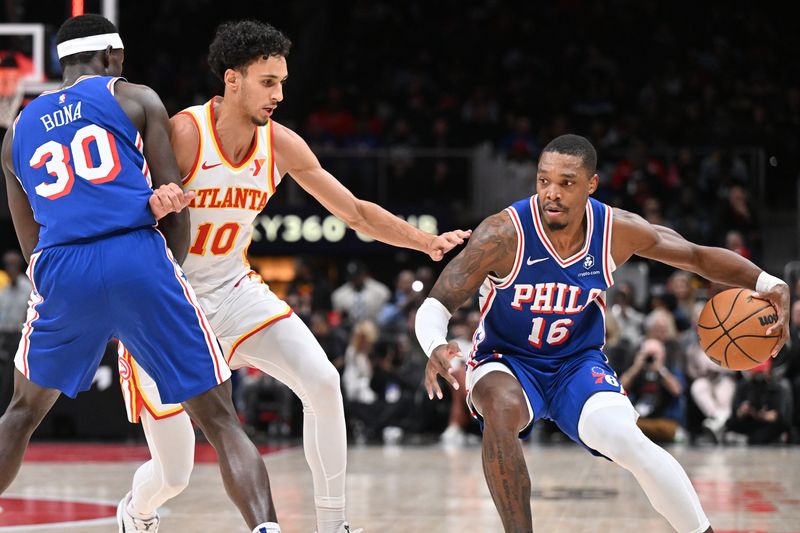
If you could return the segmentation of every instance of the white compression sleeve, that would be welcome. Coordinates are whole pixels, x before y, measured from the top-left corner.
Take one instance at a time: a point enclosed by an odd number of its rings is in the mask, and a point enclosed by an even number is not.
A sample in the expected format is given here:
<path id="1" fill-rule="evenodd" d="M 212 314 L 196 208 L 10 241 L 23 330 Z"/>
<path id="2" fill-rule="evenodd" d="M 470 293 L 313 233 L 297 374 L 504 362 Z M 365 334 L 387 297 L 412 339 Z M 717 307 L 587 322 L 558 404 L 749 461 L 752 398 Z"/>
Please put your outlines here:
<path id="1" fill-rule="evenodd" d="M 129 511 L 134 511 L 141 517 L 151 516 L 157 508 L 178 494 L 187 486 L 193 466 L 195 441 L 195 435 L 190 418 L 185 412 L 157 421 L 146 410 L 142 410 L 141 420 L 152 458 L 138 469 L 134 475 L 132 492 Z"/>
<path id="2" fill-rule="evenodd" d="M 578 426 L 579 436 L 587 446 L 601 453 L 633 474 L 653 506 L 672 526 L 678 533 L 701 533 L 707 530 L 710 524 L 702 508 L 695 490 L 683 469 L 673 456 L 647 438 L 636 425 L 636 414 L 629 400 L 619 393 L 601 392 L 592 396 L 584 405 Z"/>
<path id="3" fill-rule="evenodd" d="M 303 445 L 306 458 L 312 473 L 318 533 L 329 533 L 341 531 L 345 518 L 345 493 L 347 437 L 339 374 L 312 333 L 298 316 L 294 314 L 253 335 L 239 345 L 234 357 L 236 361 L 258 369 L 274 377 L 289 387 L 299 398 L 303 405 Z"/>
<path id="4" fill-rule="evenodd" d="M 415 322 L 415 329 L 418 341 L 429 358 L 434 349 L 443 344 L 447 344 L 446 336 L 449 321 L 452 315 L 440 301 L 434 298 L 428 297 L 423 303 L 417 311 Z"/>

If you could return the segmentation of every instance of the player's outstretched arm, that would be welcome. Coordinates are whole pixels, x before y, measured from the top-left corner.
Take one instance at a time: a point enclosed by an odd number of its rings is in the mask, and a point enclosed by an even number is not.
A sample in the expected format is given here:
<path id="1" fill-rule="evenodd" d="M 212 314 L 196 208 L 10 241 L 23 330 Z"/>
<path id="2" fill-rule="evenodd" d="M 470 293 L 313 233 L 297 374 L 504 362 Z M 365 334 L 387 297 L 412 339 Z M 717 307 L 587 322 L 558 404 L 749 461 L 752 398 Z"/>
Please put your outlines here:
<path id="1" fill-rule="evenodd" d="M 662 226 L 650 224 L 638 215 L 619 209 L 614 209 L 614 216 L 612 254 L 618 265 L 634 255 L 659 261 L 680 269 L 692 272 L 712 281 L 727 285 L 751 288 L 758 291 L 758 296 L 767 300 L 776 308 L 778 320 L 767 332 L 767 336 L 781 330 L 782 336 L 771 355 L 776 355 L 788 338 L 789 289 L 786 283 L 765 273 L 757 266 L 745 258 L 727 249 L 703 246 L 688 241 L 672 229 Z"/>
<path id="2" fill-rule="evenodd" d="M 509 215 L 502 211 L 485 219 L 476 229 L 464 250 L 449 263 L 438 278 L 428 297 L 417 312 L 415 326 L 417 337 L 429 359 L 425 372 L 425 385 L 431 400 L 434 394 L 441 400 L 442 392 L 437 381 L 437 376 L 441 376 L 458 390 L 458 383 L 451 373 L 452 369 L 450 362 L 453 357 L 461 356 L 456 343 L 446 341 L 447 327 L 451 314 L 473 295 L 489 274 L 502 278 L 512 271 L 517 249 L 517 234 Z"/>
<path id="3" fill-rule="evenodd" d="M 470 231 L 455 230 L 436 236 L 418 229 L 374 203 L 358 199 L 332 175 L 323 169 L 316 157 L 303 139 L 293 131 L 277 123 L 273 123 L 277 163 L 281 172 L 289 173 L 303 189 L 313 196 L 329 211 L 341 219 L 351 228 L 387 244 L 413 249 L 426 253 L 435 261 L 441 260 L 447 252 L 464 242 L 471 235 Z"/>
<path id="4" fill-rule="evenodd" d="M 2 145 L 2 167 L 6 182 L 6 186 L 10 211 L 17 236 L 25 260 L 29 261 L 32 253 L 38 243 L 40 226 L 34 218 L 33 212 L 26 194 L 14 172 L 12 156 L 13 136 L 13 129 L 9 128 L 4 137 Z"/>
<path id="5" fill-rule="evenodd" d="M 176 261 L 180 263 L 185 259 L 190 243 L 190 224 L 188 211 L 183 210 L 191 200 L 192 195 L 183 193 L 181 189 L 180 173 L 170 142 L 170 125 L 169 118 L 163 103 L 158 95 L 149 87 L 120 81 L 115 88 L 118 101 L 142 135 L 145 157 L 150 170 L 154 194 L 150 201 L 150 208 L 158 222 L 158 228 L 164 235 Z"/>

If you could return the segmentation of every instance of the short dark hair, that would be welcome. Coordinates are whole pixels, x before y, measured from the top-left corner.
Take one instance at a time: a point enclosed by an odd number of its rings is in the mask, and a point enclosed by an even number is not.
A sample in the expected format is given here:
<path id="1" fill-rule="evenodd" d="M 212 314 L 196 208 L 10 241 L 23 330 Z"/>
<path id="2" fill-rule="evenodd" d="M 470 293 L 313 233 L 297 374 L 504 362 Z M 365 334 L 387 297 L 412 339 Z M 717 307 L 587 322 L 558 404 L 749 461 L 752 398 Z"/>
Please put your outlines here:
<path id="1" fill-rule="evenodd" d="M 245 68 L 251 63 L 261 58 L 268 58 L 272 56 L 288 56 L 291 45 L 291 41 L 280 31 L 268 24 L 253 20 L 245 20 L 234 22 L 226 22 L 219 25 L 214 38 L 209 47 L 209 54 L 208 59 L 211 70 L 221 81 L 227 69 Z"/>
<path id="2" fill-rule="evenodd" d="M 583 162 L 583 165 L 592 175 L 595 174 L 597 165 L 597 154 L 595 149 L 589 140 L 584 137 L 573 134 L 564 134 L 554 139 L 548 143 L 542 151 L 542 153 L 550 152 L 554 152 L 567 155 L 580 156 Z"/>
<path id="3" fill-rule="evenodd" d="M 109 33 L 117 33 L 118 31 L 115 25 L 103 16 L 96 14 L 85 14 L 67 19 L 61 26 L 56 35 L 56 43 L 60 44 L 66 41 L 73 39 Z M 88 51 L 86 52 L 81 52 L 60 58 L 60 63 L 64 66 L 89 62 L 98 51 Z"/>

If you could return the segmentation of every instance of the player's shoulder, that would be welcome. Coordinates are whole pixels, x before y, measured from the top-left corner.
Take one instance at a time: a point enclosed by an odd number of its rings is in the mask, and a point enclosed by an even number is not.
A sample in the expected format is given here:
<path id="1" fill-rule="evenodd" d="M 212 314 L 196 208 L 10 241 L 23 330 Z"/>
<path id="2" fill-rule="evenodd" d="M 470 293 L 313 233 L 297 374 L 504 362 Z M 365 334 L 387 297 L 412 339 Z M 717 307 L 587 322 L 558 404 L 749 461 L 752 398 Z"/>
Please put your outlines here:
<path id="1" fill-rule="evenodd" d="M 114 85 L 114 94 L 119 97 L 132 99 L 139 102 L 144 105 L 149 105 L 156 104 L 163 105 L 159 96 L 154 89 L 146 85 L 129 82 L 123 78 L 119 78 Z"/>
<path id="2" fill-rule="evenodd" d="M 200 125 L 196 116 L 188 109 L 185 109 L 173 115 L 170 119 L 170 125 L 173 136 L 197 138 L 201 134 Z"/>
<path id="3" fill-rule="evenodd" d="M 613 222 L 615 227 L 620 226 L 627 226 L 647 224 L 646 220 L 637 214 L 618 207 L 611 207 L 613 215 Z"/>
<path id="4" fill-rule="evenodd" d="M 290 128 L 272 119 L 270 119 L 273 138 L 275 142 L 288 143 L 304 142 L 301 136 L 296 132 Z"/>
<path id="5" fill-rule="evenodd" d="M 640 215 L 617 207 L 613 207 L 613 221 L 612 232 L 614 244 L 624 243 L 630 245 L 634 245 L 638 249 L 645 245 L 650 243 L 656 237 L 655 227 Z"/>
<path id="6" fill-rule="evenodd" d="M 469 242 L 475 242 L 491 240 L 499 240 L 516 239 L 517 233 L 516 227 L 507 208 L 485 218 L 474 230 Z"/>

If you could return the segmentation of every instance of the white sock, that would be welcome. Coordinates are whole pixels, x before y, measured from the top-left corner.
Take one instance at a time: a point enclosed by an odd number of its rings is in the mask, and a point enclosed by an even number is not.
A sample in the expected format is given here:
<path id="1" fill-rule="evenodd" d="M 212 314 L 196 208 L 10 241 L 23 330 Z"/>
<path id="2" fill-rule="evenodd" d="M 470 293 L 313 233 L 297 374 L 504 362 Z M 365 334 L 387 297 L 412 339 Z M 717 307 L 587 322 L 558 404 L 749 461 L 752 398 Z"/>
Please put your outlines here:
<path id="1" fill-rule="evenodd" d="M 253 529 L 251 533 L 281 533 L 280 527 L 277 523 L 273 522 L 265 522 L 260 524 Z"/>
<path id="2" fill-rule="evenodd" d="M 317 533 L 338 533 L 345 522 L 345 513 L 344 502 L 339 506 L 328 506 L 318 501 L 316 503 Z"/>
<path id="3" fill-rule="evenodd" d="M 649 440 L 635 424 L 636 414 L 629 400 L 620 394 L 600 392 L 594 395 L 584 405 L 578 427 L 580 437 L 586 445 L 602 454 L 632 473 L 644 491 L 651 504 L 672 526 L 678 533 L 701 533 L 707 530 L 710 524 L 702 508 L 696 492 L 682 467 L 669 453 Z"/>
<path id="4" fill-rule="evenodd" d="M 125 507 L 125 511 L 132 517 L 142 520 L 148 520 L 152 518 L 156 515 L 155 511 L 150 514 L 144 513 L 137 511 L 132 505 L 131 500 L 129 497 L 127 503 Z"/>

